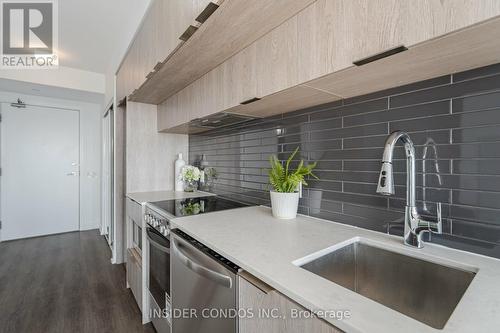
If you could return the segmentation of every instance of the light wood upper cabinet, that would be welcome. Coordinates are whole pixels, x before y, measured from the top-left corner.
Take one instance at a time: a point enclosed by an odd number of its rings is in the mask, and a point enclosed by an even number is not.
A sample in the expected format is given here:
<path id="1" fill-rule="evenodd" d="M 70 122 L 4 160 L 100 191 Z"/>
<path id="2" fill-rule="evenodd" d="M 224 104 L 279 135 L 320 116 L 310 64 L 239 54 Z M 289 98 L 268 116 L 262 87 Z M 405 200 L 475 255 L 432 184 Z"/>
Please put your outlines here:
<path id="1" fill-rule="evenodd" d="M 116 99 L 117 101 L 121 101 L 127 94 L 127 86 L 126 88 L 127 83 L 126 76 L 126 72 L 123 63 L 119 71 L 117 72 L 116 77 Z"/>
<path id="2" fill-rule="evenodd" d="M 298 84 L 298 64 L 297 17 L 295 16 L 285 22 L 255 42 L 256 54 L 256 68 L 257 96 L 261 98 L 274 93 L 294 86 Z"/>
<path id="3" fill-rule="evenodd" d="M 162 122 L 178 128 L 179 123 L 223 111 L 262 117 L 283 113 L 410 83 L 498 62 L 499 42 L 492 33 L 500 23 L 500 0 L 317 0 L 205 74 L 177 93 L 177 104 L 175 109 L 183 114 L 172 117 L 172 122 Z M 353 63 L 398 47 L 407 46 L 407 51 L 358 66 Z M 170 81 L 177 82 L 181 72 L 171 69 Z M 189 55 L 185 55 L 183 65 L 178 67 L 189 68 Z M 243 106 L 242 103 L 256 98 L 261 99 Z M 169 128 L 162 125 L 163 131 Z"/>
<path id="4" fill-rule="evenodd" d="M 181 35 L 187 30 L 190 25 L 196 26 L 200 25 L 195 21 L 197 17 L 207 6 L 212 0 L 155 0 L 156 4 L 153 5 L 154 9 L 152 15 L 156 17 L 154 20 L 156 24 L 155 33 L 157 56 L 157 61 L 161 62 L 165 60 L 169 54 L 173 52 L 182 42 L 180 39 Z"/>
<path id="5" fill-rule="evenodd" d="M 180 124 L 180 123 L 184 119 L 180 119 L 182 115 L 178 108 L 178 94 L 172 96 L 163 103 L 158 105 L 157 118 L 157 127 L 159 132 L 167 130 L 176 126 Z"/>
<path id="6" fill-rule="evenodd" d="M 432 0 L 418 1 L 404 0 L 401 5 L 404 15 L 403 24 L 405 39 L 405 43 L 409 46 L 415 45 L 430 39 L 464 28 L 500 15 L 500 1 L 496 0 Z"/>
<path id="7" fill-rule="evenodd" d="M 194 83 L 182 90 L 177 94 L 177 114 L 175 118 L 175 124 L 178 125 L 189 122 L 190 119 L 193 112 L 197 92 L 196 87 Z"/>
<path id="8" fill-rule="evenodd" d="M 221 69 L 223 77 L 223 110 L 232 108 L 241 105 L 239 104 L 251 99 L 257 97 L 257 84 L 256 69 L 257 53 L 256 44 L 253 43 L 226 61 L 221 65 Z"/>
<path id="9" fill-rule="evenodd" d="M 315 318 L 291 318 L 292 311 L 299 311 L 306 312 L 307 310 L 270 287 L 264 284 L 255 278 L 250 277 L 250 279 L 239 277 L 239 305 L 240 309 L 251 309 L 254 315 L 253 318 L 246 317 L 239 319 L 239 333 L 261 333 L 265 332 L 282 333 L 302 333 L 306 332 L 323 333 L 340 333 L 341 331 L 321 319 Z M 273 315 L 283 315 L 284 318 L 264 318 L 264 315 L 259 315 L 259 310 L 262 310 L 261 314 L 266 312 Z"/>
<path id="10" fill-rule="evenodd" d="M 318 0 L 298 14 L 299 72 L 299 82 L 305 82 L 353 66 L 353 62 L 375 55 L 401 45 L 410 47 L 420 43 L 472 25 L 500 14 L 500 1 L 496 0 L 369 0 Z"/>
<path id="11" fill-rule="evenodd" d="M 152 8 L 150 9 L 150 13 L 145 20 L 141 29 L 140 29 L 133 45 L 133 51 L 136 55 L 137 59 L 136 63 L 137 69 L 137 86 L 134 88 L 138 88 L 145 80 L 147 75 L 153 68 L 157 62 L 156 55 L 156 43 L 154 31 L 156 22 L 153 18 L 155 17 L 154 12 L 155 6 L 158 2 L 158 0 L 152 3 Z"/>
<path id="12" fill-rule="evenodd" d="M 298 32 L 299 56 L 298 65 L 300 82 L 305 82 L 342 69 L 352 66 L 353 61 L 359 60 L 402 44 L 403 40 L 401 27 L 401 3 L 405 1 L 395 0 L 319 0 L 298 14 Z"/>
<path id="13" fill-rule="evenodd" d="M 126 55 L 117 75 L 120 87 L 120 99 L 131 94 L 134 90 L 138 88 L 146 81 L 146 77 L 154 70 L 158 63 L 162 62 L 182 44 L 180 37 L 190 25 L 198 25 L 195 22 L 196 17 L 200 14 L 211 1 L 207 0 L 152 0 L 151 4 L 135 37 Z"/>
<path id="14" fill-rule="evenodd" d="M 225 62 L 219 67 L 222 72 L 222 104 L 216 103 L 215 111 L 221 111 L 226 110 L 231 112 L 248 114 L 247 105 L 241 105 L 255 98 L 262 98 L 294 86 L 298 83 L 297 70 L 297 18 L 293 17 L 271 31 Z"/>
<path id="15" fill-rule="evenodd" d="M 166 131 L 173 128 L 177 128 L 176 131 L 182 132 L 188 128 L 187 123 L 193 119 L 202 118 L 211 114 L 224 110 L 222 89 L 223 87 L 223 76 L 222 67 L 219 67 L 206 74 L 201 78 L 168 99 L 158 106 L 158 131 Z M 182 129 L 177 127 L 183 125 Z"/>
<path id="16" fill-rule="evenodd" d="M 195 20 L 197 16 L 202 13 L 209 4 L 211 2 L 215 3 L 219 3 L 221 1 L 219 0 L 213 0 L 215 1 L 209 0 L 193 0 L 193 4 L 195 16 L 194 18 Z"/>
<path id="17" fill-rule="evenodd" d="M 163 3 L 161 12 L 162 14 L 163 22 L 161 23 L 164 27 L 161 32 L 162 36 L 159 37 L 159 41 L 162 43 L 161 47 L 163 55 L 163 60 L 176 48 L 181 41 L 179 38 L 190 25 L 194 23 L 195 15 L 195 0 L 159 0 Z"/>
<path id="18" fill-rule="evenodd" d="M 199 84 L 197 86 L 199 90 L 195 97 L 195 103 L 190 115 L 191 119 L 202 118 L 208 115 L 221 111 L 225 109 L 224 103 L 225 95 L 223 90 L 225 87 L 224 78 L 224 74 L 222 66 L 218 66 L 206 74 L 199 80 Z"/>

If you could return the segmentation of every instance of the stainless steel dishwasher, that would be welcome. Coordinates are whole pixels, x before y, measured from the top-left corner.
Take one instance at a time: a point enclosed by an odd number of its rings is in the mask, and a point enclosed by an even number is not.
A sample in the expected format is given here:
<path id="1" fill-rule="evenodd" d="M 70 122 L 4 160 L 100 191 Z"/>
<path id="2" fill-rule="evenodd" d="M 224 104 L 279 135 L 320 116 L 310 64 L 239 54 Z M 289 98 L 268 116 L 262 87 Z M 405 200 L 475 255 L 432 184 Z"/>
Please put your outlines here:
<path id="1" fill-rule="evenodd" d="M 237 275 L 239 267 L 181 231 L 177 229 L 171 232 L 172 239 L 171 266 L 172 282 L 171 296 L 172 302 L 172 333 L 236 333 L 238 329 L 237 306 L 238 288 Z"/>

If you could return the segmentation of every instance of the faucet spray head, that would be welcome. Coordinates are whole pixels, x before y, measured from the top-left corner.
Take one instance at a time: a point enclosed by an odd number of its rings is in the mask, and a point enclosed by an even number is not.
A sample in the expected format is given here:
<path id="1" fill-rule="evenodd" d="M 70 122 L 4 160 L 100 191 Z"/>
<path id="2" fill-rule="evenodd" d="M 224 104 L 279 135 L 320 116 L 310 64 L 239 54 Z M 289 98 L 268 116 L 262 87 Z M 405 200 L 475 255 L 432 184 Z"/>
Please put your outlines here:
<path id="1" fill-rule="evenodd" d="M 395 193 L 394 186 L 393 171 L 393 167 L 391 162 L 387 162 L 383 161 L 382 164 L 377 189 L 377 193 L 388 196 L 392 195 Z"/>

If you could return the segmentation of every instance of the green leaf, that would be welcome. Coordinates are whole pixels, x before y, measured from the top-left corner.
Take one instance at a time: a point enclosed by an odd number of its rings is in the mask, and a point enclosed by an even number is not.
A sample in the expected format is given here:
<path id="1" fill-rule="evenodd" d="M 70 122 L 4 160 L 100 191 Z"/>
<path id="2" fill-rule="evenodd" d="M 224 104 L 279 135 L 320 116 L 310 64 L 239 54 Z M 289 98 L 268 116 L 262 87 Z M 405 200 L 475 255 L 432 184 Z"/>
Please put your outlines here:
<path id="1" fill-rule="evenodd" d="M 302 159 L 295 170 L 290 170 L 290 164 L 291 162 L 299 151 L 299 147 L 297 147 L 287 160 L 284 167 L 279 159 L 274 155 L 270 157 L 270 164 L 271 168 L 269 171 L 269 182 L 270 184 L 276 192 L 292 193 L 296 191 L 301 182 L 306 185 L 305 177 L 310 176 L 314 178 L 319 179 L 319 178 L 311 172 L 316 167 L 317 163 L 315 162 L 308 165 L 304 165 L 304 161 Z"/>

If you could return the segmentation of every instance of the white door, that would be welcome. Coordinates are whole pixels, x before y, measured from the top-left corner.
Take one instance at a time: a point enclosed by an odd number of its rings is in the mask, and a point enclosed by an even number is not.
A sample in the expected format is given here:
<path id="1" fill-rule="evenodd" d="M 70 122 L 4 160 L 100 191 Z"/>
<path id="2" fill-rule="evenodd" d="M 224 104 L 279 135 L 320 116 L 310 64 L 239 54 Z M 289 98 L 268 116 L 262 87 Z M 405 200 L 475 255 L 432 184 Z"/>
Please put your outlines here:
<path id="1" fill-rule="evenodd" d="M 0 162 L 2 170 L 0 190 L 1 198 L 1 218 L 2 224 L 1 241 L 79 230 L 79 111 L 31 106 L 24 108 L 16 108 L 4 102 L 1 106 L 2 121 L 1 126 L 1 157 Z"/>

